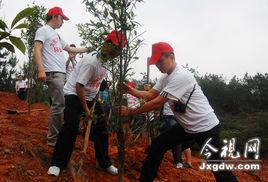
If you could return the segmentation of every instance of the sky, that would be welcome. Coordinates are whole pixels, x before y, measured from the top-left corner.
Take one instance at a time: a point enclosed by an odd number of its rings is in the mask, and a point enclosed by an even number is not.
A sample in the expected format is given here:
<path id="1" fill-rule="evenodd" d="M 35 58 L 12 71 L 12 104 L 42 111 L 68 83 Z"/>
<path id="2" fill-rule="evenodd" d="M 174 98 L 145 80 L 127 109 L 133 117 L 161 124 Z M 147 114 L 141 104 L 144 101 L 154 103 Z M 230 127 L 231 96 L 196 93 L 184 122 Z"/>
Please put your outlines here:
<path id="1" fill-rule="evenodd" d="M 267 73 L 268 63 L 268 0 L 144 0 L 144 3 L 139 3 L 135 11 L 136 19 L 141 25 L 140 32 L 146 31 L 143 37 L 145 45 L 140 48 L 137 55 L 139 59 L 131 65 L 136 73 L 134 78 L 141 78 L 141 72 L 146 72 L 146 58 L 151 56 L 151 44 L 162 41 L 167 42 L 174 48 L 177 63 L 183 65 L 188 64 L 190 68 L 195 68 L 202 75 L 209 73 L 223 75 L 226 80 L 230 79 L 235 75 L 241 79 L 246 72 L 252 75 L 258 73 Z M 65 14 L 71 19 L 65 22 L 61 29 L 57 30 L 67 43 L 74 43 L 78 45 L 82 42 L 78 34 L 76 24 L 80 23 L 84 23 L 90 20 L 90 16 L 81 0 L 35 0 L 35 4 L 42 5 L 48 9 L 55 6 L 60 6 Z M 0 10 L 0 16 L 10 23 L 18 12 L 34 2 L 31 0 L 2 0 L 2 6 Z M 155 66 L 151 66 L 150 78 L 158 78 L 161 74 Z M 19 56 L 19 51 L 16 52 Z M 22 60 L 27 58 L 21 58 Z"/>

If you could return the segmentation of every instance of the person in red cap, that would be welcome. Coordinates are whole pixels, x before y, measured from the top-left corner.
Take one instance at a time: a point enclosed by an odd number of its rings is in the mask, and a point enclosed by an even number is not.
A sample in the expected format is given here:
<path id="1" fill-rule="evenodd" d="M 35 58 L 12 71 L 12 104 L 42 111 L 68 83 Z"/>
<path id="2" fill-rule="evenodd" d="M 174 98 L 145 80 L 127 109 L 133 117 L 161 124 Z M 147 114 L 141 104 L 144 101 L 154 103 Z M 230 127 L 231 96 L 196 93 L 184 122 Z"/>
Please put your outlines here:
<path id="1" fill-rule="evenodd" d="M 120 55 L 125 42 L 120 41 L 114 36 L 110 36 L 116 33 L 119 38 L 125 39 L 124 35 L 119 32 L 113 32 L 108 35 L 99 52 L 91 52 L 86 55 L 78 62 L 64 87 L 65 102 L 64 117 L 64 123 L 61 129 L 55 146 L 51 163 L 51 166 L 48 171 L 48 175 L 58 176 L 62 169 L 66 168 L 71 156 L 75 143 L 79 127 L 79 117 L 84 112 L 90 117 L 90 108 L 92 107 L 95 98 L 99 91 L 102 82 L 107 74 L 107 70 L 103 66 L 104 63 Z M 94 142 L 96 161 L 96 167 L 101 168 L 113 175 L 118 175 L 118 169 L 113 166 L 108 155 L 108 138 L 107 123 L 100 103 L 96 102 L 95 110 L 94 113 L 97 118 L 96 126 L 95 124 L 93 124 L 90 132 L 91 138 Z"/>
<path id="2" fill-rule="evenodd" d="M 51 111 L 50 115 L 48 132 L 47 137 L 47 145 L 54 147 L 56 142 L 58 133 L 62 125 L 61 114 L 64 108 L 64 100 L 63 87 L 65 83 L 66 75 L 66 59 L 63 50 L 70 52 L 81 53 L 87 52 L 89 48 L 81 48 L 71 47 L 60 37 L 56 31 L 58 29 L 62 26 L 64 20 L 69 20 L 69 18 L 65 15 L 60 7 L 54 7 L 49 10 L 47 14 L 47 24 L 43 26 L 38 29 L 35 35 L 34 44 L 34 58 L 38 73 L 38 80 L 45 82 L 48 86 L 48 91 L 51 102 Z"/>
<path id="3" fill-rule="evenodd" d="M 152 182 L 156 176 L 159 167 L 163 158 L 164 154 L 175 146 L 188 141 L 194 140 L 202 149 L 208 139 L 212 138 L 210 144 L 217 149 L 221 150 L 219 134 L 219 121 L 208 101 L 206 97 L 203 93 L 195 78 L 191 72 L 176 63 L 174 51 L 171 45 L 165 42 L 159 42 L 152 45 L 152 55 L 149 61 L 149 64 L 155 64 L 156 66 L 163 74 L 152 89 L 148 91 L 140 91 L 125 85 L 122 86 L 125 91 L 137 97 L 142 98 L 148 101 L 140 107 L 134 109 L 121 106 L 120 111 L 121 115 L 127 116 L 131 116 L 150 111 L 160 108 L 167 102 L 172 110 L 177 119 L 178 123 L 162 133 L 152 141 L 151 145 L 149 148 L 147 157 L 143 165 L 140 178 L 140 182 Z M 236 177 L 230 171 L 220 171 L 212 171 L 217 181 L 230 182 L 237 181 Z M 220 152 L 215 154 L 213 153 L 210 159 L 217 160 L 223 160 L 220 156 Z"/>

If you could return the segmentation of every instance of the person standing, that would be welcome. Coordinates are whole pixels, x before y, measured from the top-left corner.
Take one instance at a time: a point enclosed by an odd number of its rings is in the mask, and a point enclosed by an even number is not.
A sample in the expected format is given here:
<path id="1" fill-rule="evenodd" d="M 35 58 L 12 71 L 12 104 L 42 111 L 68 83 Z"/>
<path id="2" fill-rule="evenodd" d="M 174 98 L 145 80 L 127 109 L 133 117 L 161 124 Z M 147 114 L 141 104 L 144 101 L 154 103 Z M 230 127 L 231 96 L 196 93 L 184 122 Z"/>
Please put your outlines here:
<path id="1" fill-rule="evenodd" d="M 100 52 L 92 52 L 86 55 L 83 59 L 79 61 L 71 75 L 70 79 L 67 82 L 64 87 L 64 91 L 66 104 L 64 111 L 64 123 L 58 137 L 56 145 L 54 149 L 53 155 L 50 168 L 48 170 L 48 175 L 56 176 L 60 175 L 60 171 L 66 168 L 74 148 L 79 126 L 79 118 L 82 112 L 85 112 L 87 116 L 91 117 L 90 108 L 94 105 L 94 100 L 98 93 L 102 82 L 108 72 L 102 65 L 120 55 L 125 43 L 125 37 L 121 32 L 113 31 L 106 37 L 105 41 L 102 45 Z M 113 166 L 108 155 L 108 132 L 106 129 L 105 117 L 100 103 L 96 101 L 96 105 L 94 113 L 97 118 L 96 121 L 96 125 L 92 125 L 90 134 L 92 139 L 94 140 L 94 144 L 96 160 L 96 166 L 101 168 L 114 175 L 118 175 L 118 169 Z"/>
<path id="2" fill-rule="evenodd" d="M 73 52 L 69 52 L 68 50 L 68 55 L 69 55 L 68 59 L 66 63 L 66 80 L 68 80 L 77 63 L 76 58 L 77 53 Z M 70 44 L 70 47 L 76 47 L 75 44 Z"/>
<path id="3" fill-rule="evenodd" d="M 26 81 L 24 80 L 22 75 L 20 75 L 19 74 L 18 79 L 15 84 L 16 95 L 20 98 L 18 99 L 24 100 L 26 99 L 27 87 Z"/>
<path id="4" fill-rule="evenodd" d="M 66 59 L 63 50 L 70 52 L 81 53 L 88 52 L 88 48 L 79 48 L 71 47 L 60 37 L 56 31 L 58 29 L 63 25 L 63 20 L 69 20 L 69 18 L 65 15 L 60 7 L 53 7 L 48 11 L 47 16 L 47 24 L 43 26 L 38 29 L 35 35 L 34 44 L 34 58 L 37 69 L 38 75 L 38 80 L 45 82 L 48 86 L 48 92 L 51 102 L 51 109 L 49 121 L 49 125 L 47 137 L 47 145 L 54 147 L 56 143 L 57 137 L 60 129 L 62 125 L 62 114 L 64 107 L 64 100 L 63 87 L 65 83 L 66 77 Z"/>

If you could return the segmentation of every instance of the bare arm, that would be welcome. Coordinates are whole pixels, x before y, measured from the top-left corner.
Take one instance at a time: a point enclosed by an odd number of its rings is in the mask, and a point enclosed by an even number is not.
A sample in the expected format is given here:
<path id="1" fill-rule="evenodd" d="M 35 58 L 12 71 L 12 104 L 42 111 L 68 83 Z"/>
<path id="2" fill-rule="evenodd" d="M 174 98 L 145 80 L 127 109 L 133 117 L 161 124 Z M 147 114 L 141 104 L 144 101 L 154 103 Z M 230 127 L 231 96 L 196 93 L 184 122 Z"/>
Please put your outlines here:
<path id="1" fill-rule="evenodd" d="M 79 53 L 83 53 L 93 51 L 93 49 L 91 48 L 82 48 L 70 47 L 68 44 L 64 49 L 65 51 L 70 52 Z"/>
<path id="2" fill-rule="evenodd" d="M 128 116 L 135 115 L 147 112 L 157 109 L 164 105 L 167 100 L 167 99 L 159 95 L 160 96 L 158 96 L 150 101 L 145 103 L 145 104 L 140 107 L 134 109 L 132 108 L 128 108 L 124 106 L 121 106 L 120 113 L 120 114 L 124 116 Z"/>
<path id="3" fill-rule="evenodd" d="M 144 99 L 145 101 L 149 101 L 155 98 L 159 95 L 159 92 L 157 90 L 151 89 L 148 91 L 141 91 L 134 88 L 129 87 L 126 85 L 128 88 L 126 89 L 128 93 L 136 97 Z"/>
<path id="4" fill-rule="evenodd" d="M 41 82 L 42 81 L 46 82 L 46 76 L 44 67 L 42 61 L 42 51 L 43 43 L 39 41 L 35 41 L 34 44 L 34 50 L 33 55 L 34 53 L 34 58 L 38 73 L 38 78 Z"/>
<path id="5" fill-rule="evenodd" d="M 87 114 L 89 117 L 90 115 L 90 111 L 87 105 L 85 94 L 84 85 L 80 84 L 81 83 L 76 83 L 76 91 L 82 106 L 84 110 Z"/>

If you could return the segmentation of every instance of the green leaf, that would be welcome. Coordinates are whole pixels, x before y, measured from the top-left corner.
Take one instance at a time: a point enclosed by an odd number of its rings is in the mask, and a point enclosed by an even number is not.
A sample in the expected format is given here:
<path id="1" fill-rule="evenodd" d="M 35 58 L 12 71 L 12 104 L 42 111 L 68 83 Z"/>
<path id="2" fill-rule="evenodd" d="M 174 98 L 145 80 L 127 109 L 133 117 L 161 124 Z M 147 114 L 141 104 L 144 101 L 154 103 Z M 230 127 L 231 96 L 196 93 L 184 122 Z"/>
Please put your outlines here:
<path id="1" fill-rule="evenodd" d="M 104 14 L 104 18 L 107 18 L 108 14 L 108 11 L 105 7 Z"/>
<path id="2" fill-rule="evenodd" d="M 2 20 L 0 18 L 0 29 L 5 30 L 7 27 L 6 23 Z"/>
<path id="3" fill-rule="evenodd" d="M 14 28 L 12 29 L 18 29 L 27 28 L 25 29 L 29 28 L 29 25 L 27 23 L 22 23 L 20 24 Z"/>
<path id="4" fill-rule="evenodd" d="M 7 32 L 0 32 L 0 40 L 1 40 L 9 36 L 11 34 Z"/>
<path id="5" fill-rule="evenodd" d="M 0 42 L 0 49 L 5 48 L 10 51 L 14 53 L 15 51 L 14 46 L 11 44 L 7 42 Z"/>
<path id="6" fill-rule="evenodd" d="M 11 29 L 14 27 L 17 22 L 26 17 L 31 15 L 34 11 L 34 9 L 32 8 L 25 8 L 25 9 L 19 12 L 16 16 L 12 22 L 11 27 Z"/>
<path id="7" fill-rule="evenodd" d="M 26 48 L 24 44 L 20 38 L 14 36 L 10 36 L 9 38 L 12 44 L 16 46 L 23 54 L 25 54 Z"/>

